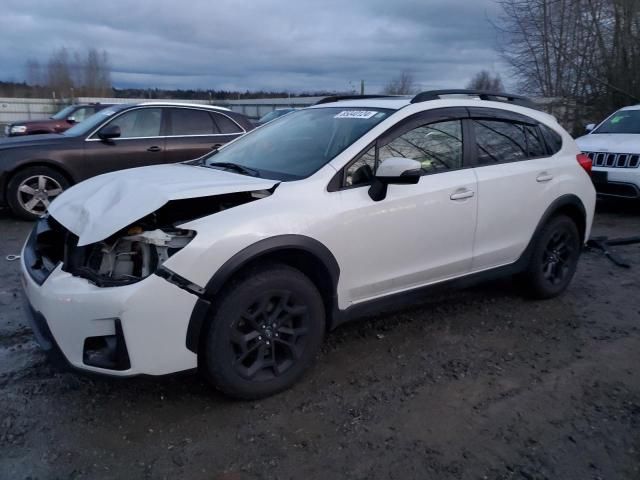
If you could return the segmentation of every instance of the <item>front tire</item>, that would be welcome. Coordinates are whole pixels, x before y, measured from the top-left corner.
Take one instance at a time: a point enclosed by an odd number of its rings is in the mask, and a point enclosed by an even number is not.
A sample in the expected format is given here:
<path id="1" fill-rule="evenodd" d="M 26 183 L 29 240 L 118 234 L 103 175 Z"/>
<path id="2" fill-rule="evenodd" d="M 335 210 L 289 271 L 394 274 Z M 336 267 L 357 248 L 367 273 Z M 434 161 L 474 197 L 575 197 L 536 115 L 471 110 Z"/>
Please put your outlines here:
<path id="1" fill-rule="evenodd" d="M 9 181 L 7 187 L 7 202 L 10 208 L 15 215 L 27 220 L 35 220 L 45 213 L 50 203 L 61 193 L 69 187 L 69 182 L 61 173 L 51 168 L 42 166 L 36 166 L 23 169 L 17 172 Z"/>
<path id="2" fill-rule="evenodd" d="M 285 265 L 274 264 L 251 271 L 237 279 L 221 294 L 219 302 L 213 311 L 201 349 L 201 365 L 211 383 L 225 394 L 239 399 L 257 399 L 272 395 L 292 386 L 312 364 L 321 347 L 325 329 L 325 311 L 322 298 L 314 284 L 301 272 Z"/>
<path id="3" fill-rule="evenodd" d="M 533 298 L 544 299 L 556 297 L 565 291 L 574 276 L 581 251 L 581 238 L 575 222 L 569 216 L 561 215 L 551 219 L 543 228 L 536 239 L 528 267 L 522 276 L 525 284 L 527 294 Z"/>

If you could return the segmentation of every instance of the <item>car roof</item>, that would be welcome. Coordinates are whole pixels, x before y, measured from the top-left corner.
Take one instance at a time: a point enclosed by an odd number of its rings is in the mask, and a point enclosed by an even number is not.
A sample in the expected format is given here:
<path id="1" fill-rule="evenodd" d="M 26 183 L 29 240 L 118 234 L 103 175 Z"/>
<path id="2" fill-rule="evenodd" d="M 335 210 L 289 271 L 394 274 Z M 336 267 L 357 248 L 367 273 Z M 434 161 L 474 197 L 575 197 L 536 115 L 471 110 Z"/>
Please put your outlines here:
<path id="1" fill-rule="evenodd" d="M 133 104 L 128 105 L 145 106 L 177 106 L 184 107 L 203 108 L 212 110 L 225 111 L 232 111 L 228 108 L 212 105 L 195 103 L 177 102 L 155 101 L 150 101 L 146 102 L 140 102 Z"/>
<path id="2" fill-rule="evenodd" d="M 638 105 L 633 105 L 621 108 L 620 110 L 640 110 L 640 104 L 636 104 Z"/>
<path id="3" fill-rule="evenodd" d="M 417 102 L 415 103 L 424 105 L 425 111 L 431 107 L 435 108 L 458 107 L 476 107 L 493 108 L 523 114 L 542 122 L 556 124 L 557 120 L 554 116 L 543 111 L 524 105 L 508 102 L 481 99 L 477 96 L 472 96 L 460 94 L 452 94 L 452 96 L 447 98 L 441 98 Z M 390 96 L 386 97 L 353 99 L 342 100 L 317 104 L 309 108 L 374 108 L 398 110 L 413 104 L 412 100 L 415 96 Z"/>

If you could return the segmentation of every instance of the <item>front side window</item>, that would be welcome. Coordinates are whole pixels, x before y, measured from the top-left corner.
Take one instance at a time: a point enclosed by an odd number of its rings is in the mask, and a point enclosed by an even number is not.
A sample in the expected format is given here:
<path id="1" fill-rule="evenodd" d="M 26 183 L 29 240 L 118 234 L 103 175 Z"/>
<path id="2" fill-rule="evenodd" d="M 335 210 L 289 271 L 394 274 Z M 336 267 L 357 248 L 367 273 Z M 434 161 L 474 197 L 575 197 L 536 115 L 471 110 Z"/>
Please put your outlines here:
<path id="1" fill-rule="evenodd" d="M 591 134 L 640 134 L 640 110 L 622 110 L 617 112 L 606 120 L 596 129 Z"/>
<path id="2" fill-rule="evenodd" d="M 254 130 L 204 159 L 204 165 L 216 168 L 229 168 L 232 164 L 237 172 L 240 167 L 261 177 L 280 180 L 295 180 L 308 177 L 325 165 L 391 114 L 393 110 L 374 108 L 323 107 L 300 110 L 284 116 L 276 122 L 269 123 L 258 129 Z"/>
<path id="3" fill-rule="evenodd" d="M 78 109 L 70 115 L 72 116 L 77 123 L 84 121 L 87 118 L 95 113 L 95 109 L 92 107 L 84 107 Z"/>
<path id="4" fill-rule="evenodd" d="M 125 113 L 111 121 L 108 125 L 116 125 L 120 128 L 121 134 L 119 138 L 155 137 L 160 135 L 162 114 L 161 108 L 142 108 L 132 110 Z"/>
<path id="5" fill-rule="evenodd" d="M 171 109 L 171 131 L 170 135 L 178 136 L 199 135 L 208 135 L 217 134 L 218 130 L 211 116 L 208 112 L 201 110 L 185 108 Z"/>
<path id="6" fill-rule="evenodd" d="M 397 137 L 390 142 L 378 148 L 377 157 L 375 146 L 368 150 L 350 165 L 346 169 L 344 182 L 345 186 L 352 186 L 369 184 L 379 164 L 392 157 L 400 157 L 409 158 L 420 162 L 425 174 L 435 173 L 462 168 L 463 164 L 463 150 L 462 127 L 460 120 L 454 120 L 434 123 L 418 127 Z"/>
<path id="7" fill-rule="evenodd" d="M 425 173 L 432 173 L 444 170 L 458 169 L 462 167 L 463 150 L 461 121 L 457 120 L 430 124 L 416 128 L 398 137 L 388 144 L 381 147 L 379 151 L 379 161 L 384 162 L 387 158 L 396 157 L 404 157 L 419 161 Z"/>
<path id="8" fill-rule="evenodd" d="M 494 120 L 474 119 L 472 122 L 474 127 L 477 147 L 478 164 L 482 165 L 523 160 L 528 157 L 527 140 L 525 130 L 525 125 L 506 121 Z"/>
<path id="9" fill-rule="evenodd" d="M 73 112 L 76 107 L 72 105 L 64 108 L 55 114 L 51 116 L 51 119 L 58 120 L 63 120 L 67 118 Z"/>

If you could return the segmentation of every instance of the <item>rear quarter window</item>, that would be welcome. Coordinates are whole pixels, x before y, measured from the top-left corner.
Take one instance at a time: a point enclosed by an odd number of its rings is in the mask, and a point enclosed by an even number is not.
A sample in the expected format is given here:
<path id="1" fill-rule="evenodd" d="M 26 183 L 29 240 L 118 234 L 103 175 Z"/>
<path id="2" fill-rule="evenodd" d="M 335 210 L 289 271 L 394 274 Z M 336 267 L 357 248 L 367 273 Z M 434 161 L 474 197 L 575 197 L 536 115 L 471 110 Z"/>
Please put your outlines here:
<path id="1" fill-rule="evenodd" d="M 540 128 L 551 155 L 558 153 L 562 147 L 562 137 L 555 131 L 549 127 L 545 125 L 540 125 Z"/>

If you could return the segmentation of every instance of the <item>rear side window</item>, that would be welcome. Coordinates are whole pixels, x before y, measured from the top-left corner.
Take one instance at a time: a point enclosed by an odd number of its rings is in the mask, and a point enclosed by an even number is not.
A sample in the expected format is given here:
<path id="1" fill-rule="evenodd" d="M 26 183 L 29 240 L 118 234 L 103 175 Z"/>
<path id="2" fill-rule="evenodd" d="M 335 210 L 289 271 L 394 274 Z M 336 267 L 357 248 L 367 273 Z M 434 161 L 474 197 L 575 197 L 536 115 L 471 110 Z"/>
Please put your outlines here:
<path id="1" fill-rule="evenodd" d="M 223 134 L 233 134 L 242 133 L 242 129 L 233 121 L 224 115 L 215 113 L 212 113 L 219 130 Z"/>
<path id="2" fill-rule="evenodd" d="M 557 153 L 561 150 L 562 146 L 562 137 L 556 132 L 552 129 L 544 125 L 539 125 L 547 145 L 552 155 Z"/>
<path id="3" fill-rule="evenodd" d="M 499 120 L 492 120 L 476 119 L 472 121 L 474 128 L 477 147 L 478 163 L 482 165 L 523 160 L 528 158 L 527 135 L 525 125 Z"/>
<path id="4" fill-rule="evenodd" d="M 208 112 L 202 110 L 183 108 L 185 109 L 171 109 L 171 135 L 179 136 L 196 135 L 208 135 L 217 134 L 218 130 L 211 117 Z"/>

